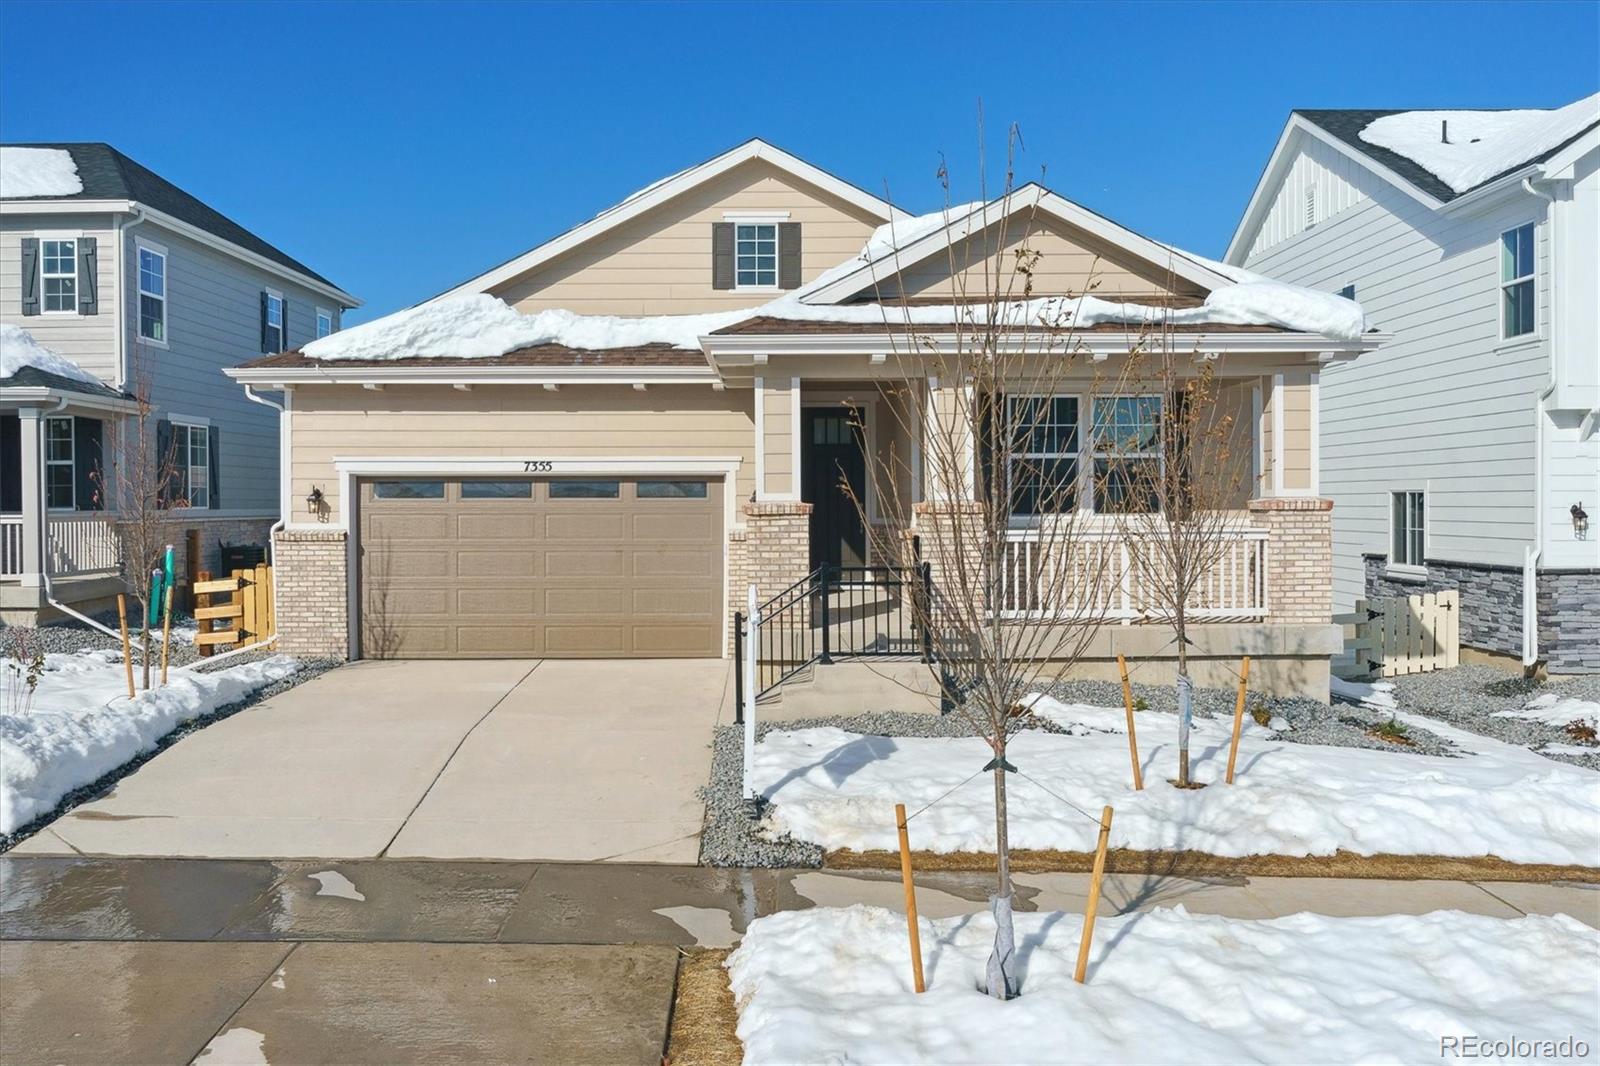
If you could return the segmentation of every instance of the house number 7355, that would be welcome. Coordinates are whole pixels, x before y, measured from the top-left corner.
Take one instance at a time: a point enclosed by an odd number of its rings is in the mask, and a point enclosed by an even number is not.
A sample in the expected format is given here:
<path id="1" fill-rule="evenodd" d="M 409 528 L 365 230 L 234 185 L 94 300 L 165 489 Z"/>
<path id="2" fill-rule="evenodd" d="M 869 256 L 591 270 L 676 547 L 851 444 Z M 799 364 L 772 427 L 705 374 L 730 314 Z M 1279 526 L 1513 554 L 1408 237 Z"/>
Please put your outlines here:
<path id="1" fill-rule="evenodd" d="M 553 460 L 528 460 L 524 462 L 524 468 L 525 472 L 549 472 L 553 470 Z"/>

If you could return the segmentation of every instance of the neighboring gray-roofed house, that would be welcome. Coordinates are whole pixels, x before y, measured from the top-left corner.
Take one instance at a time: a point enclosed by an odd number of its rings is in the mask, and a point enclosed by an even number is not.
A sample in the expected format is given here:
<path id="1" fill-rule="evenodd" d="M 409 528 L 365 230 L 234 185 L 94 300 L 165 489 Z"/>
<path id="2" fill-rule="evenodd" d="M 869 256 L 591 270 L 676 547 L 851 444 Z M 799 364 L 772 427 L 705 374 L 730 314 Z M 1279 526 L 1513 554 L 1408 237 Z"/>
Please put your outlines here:
<path id="1" fill-rule="evenodd" d="M 111 426 L 135 394 L 148 400 L 155 412 L 158 439 L 185 445 L 188 501 L 180 528 L 198 532 L 201 549 L 195 569 L 219 569 L 221 544 L 264 544 L 281 511 L 277 411 L 253 401 L 223 375 L 225 369 L 339 329 L 342 313 L 360 302 L 318 272 L 104 142 L 0 145 L 0 322 L 24 328 L 39 345 L 75 364 L 101 385 L 25 367 L 0 382 L 0 619 L 31 621 L 44 603 L 42 572 L 52 575 L 60 602 L 95 602 L 104 596 L 114 552 L 92 471 L 110 455 Z M 37 537 L 22 535 L 37 521 L 45 531 Z"/>

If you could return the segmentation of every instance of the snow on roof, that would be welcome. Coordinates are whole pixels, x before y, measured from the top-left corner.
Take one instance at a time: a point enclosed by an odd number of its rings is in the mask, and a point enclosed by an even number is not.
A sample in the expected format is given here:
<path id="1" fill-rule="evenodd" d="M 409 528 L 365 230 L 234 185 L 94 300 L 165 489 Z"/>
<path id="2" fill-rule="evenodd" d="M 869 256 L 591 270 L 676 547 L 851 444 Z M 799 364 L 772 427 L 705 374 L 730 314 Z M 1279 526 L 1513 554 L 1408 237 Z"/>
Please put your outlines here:
<path id="1" fill-rule="evenodd" d="M 40 345 L 26 329 L 12 324 L 0 323 L 0 380 L 13 378 L 22 368 L 31 367 L 42 372 L 70 379 L 99 384 L 99 379 L 81 368 L 75 363 Z"/>
<path id="2" fill-rule="evenodd" d="M 84 190 L 72 154 L 62 148 L 0 147 L 0 197 L 15 198 L 76 195 Z"/>
<path id="3" fill-rule="evenodd" d="M 1413 160 L 1460 194 L 1540 156 L 1574 137 L 1600 120 L 1600 93 L 1555 110 L 1427 110 L 1402 112 L 1374 119 L 1359 133 L 1362 140 Z"/>
<path id="4" fill-rule="evenodd" d="M 807 284 L 758 307 L 698 314 L 649 316 L 581 315 L 560 308 L 524 315 L 486 292 L 446 296 L 316 340 L 300 349 L 306 358 L 328 361 L 384 361 L 402 358 L 491 359 L 522 348 L 545 344 L 592 351 L 663 343 L 686 349 L 699 349 L 702 336 L 753 317 L 800 321 L 933 326 L 975 322 L 988 314 L 986 305 L 811 304 L 804 298 L 867 263 L 878 261 L 984 206 L 968 204 L 879 226 L 859 253 Z M 1038 298 L 1006 304 L 999 312 L 1009 323 L 1089 327 L 1104 323 L 1156 326 L 1162 324 L 1266 325 L 1348 341 L 1358 340 L 1367 327 L 1360 304 L 1335 295 L 1282 283 L 1173 248 L 1175 252 L 1235 280 L 1235 284 L 1216 287 L 1200 307 L 1175 309 L 1105 300 L 1094 296 Z"/>

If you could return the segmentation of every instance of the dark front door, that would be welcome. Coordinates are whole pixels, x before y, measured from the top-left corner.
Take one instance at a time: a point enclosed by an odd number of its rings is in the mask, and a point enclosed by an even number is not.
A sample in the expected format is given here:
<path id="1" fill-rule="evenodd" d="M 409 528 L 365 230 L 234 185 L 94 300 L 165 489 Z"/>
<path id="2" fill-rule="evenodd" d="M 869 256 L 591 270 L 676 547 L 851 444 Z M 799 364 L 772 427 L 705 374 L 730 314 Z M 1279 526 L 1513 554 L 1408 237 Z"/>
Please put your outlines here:
<path id="1" fill-rule="evenodd" d="M 802 499 L 814 505 L 810 520 L 810 564 L 813 569 L 824 563 L 836 566 L 864 566 L 866 561 L 866 534 L 857 501 L 865 500 L 866 482 L 865 458 L 858 418 L 848 407 L 803 408 L 801 460 L 802 474 Z"/>

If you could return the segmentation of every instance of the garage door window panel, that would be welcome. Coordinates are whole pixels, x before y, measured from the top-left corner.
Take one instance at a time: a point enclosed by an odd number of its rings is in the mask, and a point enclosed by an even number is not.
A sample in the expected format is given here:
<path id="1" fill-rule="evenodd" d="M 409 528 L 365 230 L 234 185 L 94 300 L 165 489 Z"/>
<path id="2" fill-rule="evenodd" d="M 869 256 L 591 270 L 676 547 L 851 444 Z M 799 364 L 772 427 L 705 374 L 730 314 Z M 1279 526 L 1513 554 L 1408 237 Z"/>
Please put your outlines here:
<path id="1" fill-rule="evenodd" d="M 554 500 L 559 499 L 618 499 L 620 495 L 620 482 L 615 480 L 570 480 L 549 482 L 549 497 Z"/>
<path id="2" fill-rule="evenodd" d="M 707 483 L 703 481 L 669 480 L 642 480 L 636 483 L 636 494 L 639 499 L 704 499 L 707 495 Z"/>
<path id="3" fill-rule="evenodd" d="M 494 500 L 503 499 L 532 499 L 532 481 L 469 481 L 461 482 L 461 498 Z"/>
<path id="4" fill-rule="evenodd" d="M 445 483 L 441 481 L 394 480 L 373 482 L 373 493 L 375 498 L 385 500 L 426 500 L 443 499 L 445 495 Z"/>

